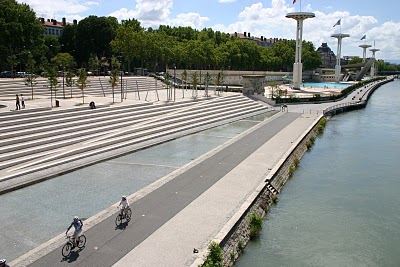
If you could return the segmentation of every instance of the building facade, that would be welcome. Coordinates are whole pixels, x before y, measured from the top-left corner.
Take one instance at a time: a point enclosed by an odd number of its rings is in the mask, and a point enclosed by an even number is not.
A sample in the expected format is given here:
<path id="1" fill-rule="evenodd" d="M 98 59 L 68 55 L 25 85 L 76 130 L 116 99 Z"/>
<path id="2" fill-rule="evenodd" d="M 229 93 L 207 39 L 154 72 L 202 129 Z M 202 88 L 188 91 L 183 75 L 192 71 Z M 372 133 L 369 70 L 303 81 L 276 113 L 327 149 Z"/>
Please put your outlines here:
<path id="1" fill-rule="evenodd" d="M 334 70 L 336 63 L 336 56 L 329 46 L 328 47 L 327 43 L 322 43 L 322 45 L 316 50 L 320 53 L 321 57 L 322 65 L 319 67 L 324 68 L 333 68 Z"/>
<path id="2" fill-rule="evenodd" d="M 50 35 L 56 37 L 62 36 L 61 35 L 63 30 L 66 25 L 77 25 L 77 20 L 73 20 L 73 23 L 67 23 L 65 17 L 64 19 L 63 17 L 61 22 L 54 19 L 49 19 L 45 20 L 44 18 L 39 18 L 40 23 L 42 24 L 45 29 L 44 35 Z"/>
<path id="3" fill-rule="evenodd" d="M 250 32 L 239 33 L 235 32 L 234 34 L 229 34 L 234 37 L 239 38 L 242 40 L 245 40 L 255 42 L 257 45 L 262 46 L 268 48 L 274 45 L 276 43 L 284 40 L 286 39 L 271 38 L 267 38 L 263 36 L 259 37 L 257 37 L 251 36 Z"/>

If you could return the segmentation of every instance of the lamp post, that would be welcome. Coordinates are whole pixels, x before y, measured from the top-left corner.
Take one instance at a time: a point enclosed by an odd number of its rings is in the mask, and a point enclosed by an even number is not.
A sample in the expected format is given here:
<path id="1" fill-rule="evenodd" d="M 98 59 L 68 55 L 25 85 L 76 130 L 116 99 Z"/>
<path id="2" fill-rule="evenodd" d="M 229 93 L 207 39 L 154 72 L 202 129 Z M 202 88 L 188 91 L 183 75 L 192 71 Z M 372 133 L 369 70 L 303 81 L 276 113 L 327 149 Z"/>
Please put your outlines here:
<path id="1" fill-rule="evenodd" d="M 123 65 L 122 67 L 123 61 L 123 57 L 121 53 L 120 56 L 118 56 L 120 60 L 120 74 L 121 78 L 120 76 L 121 82 L 120 80 L 121 86 L 121 102 L 123 102 Z"/>
<path id="2" fill-rule="evenodd" d="M 175 103 L 176 89 L 176 66 L 174 63 L 174 101 Z"/>
<path id="3" fill-rule="evenodd" d="M 62 74 L 63 80 L 62 88 L 63 90 L 63 97 L 65 100 L 65 67 L 66 66 L 62 65 L 61 66 L 63 73 L 62 72 L 63 76 Z"/>

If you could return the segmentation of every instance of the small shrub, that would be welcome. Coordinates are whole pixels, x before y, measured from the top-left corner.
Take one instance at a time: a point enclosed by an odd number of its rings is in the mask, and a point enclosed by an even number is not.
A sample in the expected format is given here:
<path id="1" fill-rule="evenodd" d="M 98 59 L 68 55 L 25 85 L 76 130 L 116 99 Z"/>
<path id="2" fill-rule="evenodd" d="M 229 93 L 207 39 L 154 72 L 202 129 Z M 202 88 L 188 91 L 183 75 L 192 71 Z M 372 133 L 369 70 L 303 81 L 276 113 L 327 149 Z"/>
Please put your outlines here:
<path id="1" fill-rule="evenodd" d="M 312 147 L 313 143 L 311 141 L 307 141 L 306 143 L 307 149 L 310 149 Z"/>
<path id="2" fill-rule="evenodd" d="M 296 168 L 296 166 L 292 165 L 291 167 L 290 165 L 289 172 L 289 176 L 290 178 L 293 174 Z"/>
<path id="3" fill-rule="evenodd" d="M 301 161 L 297 158 L 294 158 L 293 162 L 295 166 L 298 166 L 300 162 Z"/>
<path id="4" fill-rule="evenodd" d="M 237 244 L 238 251 L 242 252 L 244 250 L 245 246 L 243 240 L 239 240 L 238 245 Z"/>
<path id="5" fill-rule="evenodd" d="M 255 213 L 254 213 L 249 217 L 250 227 L 250 239 L 253 239 L 258 236 L 261 230 L 263 221 L 263 217 L 261 216 L 259 216 Z"/>
<path id="6" fill-rule="evenodd" d="M 237 253 L 234 251 L 233 250 L 230 254 L 230 259 L 233 263 L 235 261 Z"/>
<path id="7" fill-rule="evenodd" d="M 319 122 L 317 126 L 317 129 L 318 133 L 322 133 L 324 131 L 327 121 L 327 119 L 326 118 L 322 118 Z"/>
<path id="8" fill-rule="evenodd" d="M 275 205 L 278 201 L 278 199 L 277 195 L 272 195 L 272 201 Z"/>
<path id="9" fill-rule="evenodd" d="M 215 242 L 211 242 L 208 247 L 208 254 L 205 261 L 203 265 L 203 267 L 222 267 L 223 265 L 223 255 L 221 247 Z"/>
<path id="10" fill-rule="evenodd" d="M 310 140 L 313 145 L 314 143 L 316 139 L 316 138 L 317 137 L 313 136 L 309 138 L 311 139 Z"/>

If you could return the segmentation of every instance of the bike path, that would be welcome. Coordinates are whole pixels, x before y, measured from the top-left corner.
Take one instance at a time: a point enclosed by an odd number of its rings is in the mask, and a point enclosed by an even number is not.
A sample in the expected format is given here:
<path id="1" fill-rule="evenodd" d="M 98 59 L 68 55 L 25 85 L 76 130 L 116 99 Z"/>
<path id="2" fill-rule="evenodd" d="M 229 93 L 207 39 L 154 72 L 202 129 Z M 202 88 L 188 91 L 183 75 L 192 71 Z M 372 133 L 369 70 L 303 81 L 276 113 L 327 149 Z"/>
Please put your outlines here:
<path id="1" fill-rule="evenodd" d="M 80 251 L 74 250 L 68 259 L 61 256 L 61 246 L 28 266 L 112 266 L 141 243 L 163 225 L 216 183 L 228 173 L 265 143 L 302 115 L 295 113 L 285 113 L 269 122 L 211 156 L 137 201 L 131 203 L 132 215 L 132 220 L 126 227 L 116 228 L 115 221 L 116 213 L 84 232 L 87 238 L 86 247 Z M 166 247 L 164 251 L 171 251 L 175 248 Z"/>

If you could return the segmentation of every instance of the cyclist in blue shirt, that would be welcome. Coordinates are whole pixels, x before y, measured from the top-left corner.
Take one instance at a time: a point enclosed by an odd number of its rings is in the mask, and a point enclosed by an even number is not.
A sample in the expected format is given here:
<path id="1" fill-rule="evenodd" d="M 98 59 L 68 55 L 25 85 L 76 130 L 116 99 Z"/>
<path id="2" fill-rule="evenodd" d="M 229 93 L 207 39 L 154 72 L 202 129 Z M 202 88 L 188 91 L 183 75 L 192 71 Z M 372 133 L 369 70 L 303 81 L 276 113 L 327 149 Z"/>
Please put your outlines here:
<path id="1" fill-rule="evenodd" d="M 73 236 L 72 234 L 72 236 L 74 245 L 76 246 L 77 245 L 76 243 L 80 234 L 82 231 L 83 223 L 81 219 L 80 220 L 78 216 L 75 216 L 72 223 L 71 223 L 66 232 L 66 236 L 67 235 L 69 230 L 70 230 L 73 225 L 75 229 Z"/>

